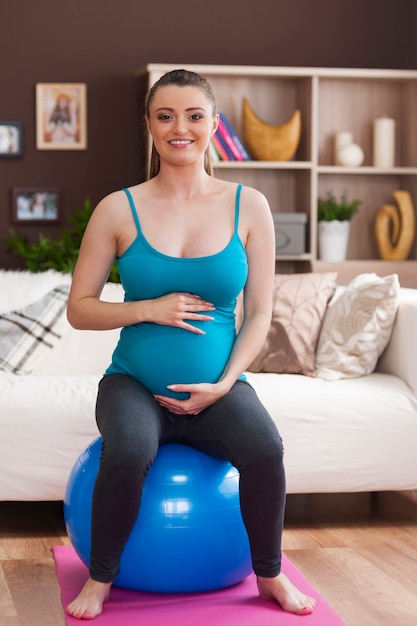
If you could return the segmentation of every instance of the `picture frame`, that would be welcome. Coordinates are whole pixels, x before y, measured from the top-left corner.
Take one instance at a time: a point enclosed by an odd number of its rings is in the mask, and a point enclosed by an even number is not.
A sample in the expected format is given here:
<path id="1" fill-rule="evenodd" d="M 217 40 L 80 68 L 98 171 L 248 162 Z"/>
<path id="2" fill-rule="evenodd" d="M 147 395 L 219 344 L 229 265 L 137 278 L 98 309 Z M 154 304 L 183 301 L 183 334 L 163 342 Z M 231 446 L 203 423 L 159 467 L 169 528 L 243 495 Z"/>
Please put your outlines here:
<path id="1" fill-rule="evenodd" d="M 85 83 L 36 83 L 36 147 L 40 150 L 83 150 L 87 148 L 87 89 Z"/>
<path id="2" fill-rule="evenodd" d="M 0 157 L 4 158 L 23 157 L 23 123 L 20 121 L 6 121 L 0 120 Z"/>
<path id="3" fill-rule="evenodd" d="M 54 224 L 61 222 L 61 196 L 59 188 L 53 187 L 49 188 L 43 187 L 21 187 L 12 189 L 12 222 L 15 224 Z"/>

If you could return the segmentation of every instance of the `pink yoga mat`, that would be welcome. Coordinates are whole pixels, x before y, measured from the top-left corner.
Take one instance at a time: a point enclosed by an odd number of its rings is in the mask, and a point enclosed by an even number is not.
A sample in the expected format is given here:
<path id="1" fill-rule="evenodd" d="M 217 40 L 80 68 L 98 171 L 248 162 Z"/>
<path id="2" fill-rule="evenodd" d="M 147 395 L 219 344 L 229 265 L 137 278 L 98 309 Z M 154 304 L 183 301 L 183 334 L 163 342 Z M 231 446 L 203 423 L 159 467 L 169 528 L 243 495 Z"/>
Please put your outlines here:
<path id="1" fill-rule="evenodd" d="M 158 594 L 124 590 L 116 587 L 112 589 L 110 602 L 106 603 L 102 614 L 93 621 L 98 626 L 137 626 L 206 626 L 291 626 L 295 625 L 314 626 L 346 626 L 345 622 L 340 618 L 297 569 L 284 555 L 283 564 L 283 571 L 303 592 L 316 598 L 317 602 L 314 614 L 302 616 L 286 613 L 274 602 L 261 599 L 258 595 L 255 576 L 251 575 L 242 582 L 232 587 L 212 592 L 189 594 Z M 58 546 L 53 549 L 63 608 L 67 605 L 78 593 L 88 576 L 88 571 L 71 546 Z M 89 622 L 82 622 L 66 615 L 66 626 Z"/>

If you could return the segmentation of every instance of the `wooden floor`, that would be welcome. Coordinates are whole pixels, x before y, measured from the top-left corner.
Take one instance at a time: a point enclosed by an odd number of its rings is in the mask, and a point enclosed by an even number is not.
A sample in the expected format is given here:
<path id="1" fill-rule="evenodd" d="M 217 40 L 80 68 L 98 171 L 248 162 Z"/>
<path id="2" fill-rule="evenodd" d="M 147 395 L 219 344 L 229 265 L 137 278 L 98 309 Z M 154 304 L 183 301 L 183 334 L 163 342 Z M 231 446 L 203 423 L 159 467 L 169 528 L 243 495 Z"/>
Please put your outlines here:
<path id="1" fill-rule="evenodd" d="M 417 626 L 417 494 L 379 493 L 377 510 L 373 507 L 370 494 L 323 495 L 289 496 L 283 544 L 286 554 L 345 621 L 350 626 Z M 4 503 L 0 504 L 0 626 L 65 626 L 51 549 L 55 545 L 69 543 L 63 522 L 61 503 Z"/>

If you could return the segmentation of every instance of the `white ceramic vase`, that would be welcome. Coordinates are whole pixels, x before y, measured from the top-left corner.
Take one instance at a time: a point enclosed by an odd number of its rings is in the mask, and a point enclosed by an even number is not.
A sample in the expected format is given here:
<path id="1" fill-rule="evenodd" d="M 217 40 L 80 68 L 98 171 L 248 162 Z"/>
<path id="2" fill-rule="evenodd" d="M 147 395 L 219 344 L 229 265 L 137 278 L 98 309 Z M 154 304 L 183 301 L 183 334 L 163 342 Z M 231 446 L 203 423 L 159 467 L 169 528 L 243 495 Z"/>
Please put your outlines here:
<path id="1" fill-rule="evenodd" d="M 364 153 L 361 147 L 353 142 L 353 135 L 349 132 L 344 131 L 335 134 L 335 164 L 348 167 L 357 167 L 363 164 L 364 158 Z"/>
<path id="2" fill-rule="evenodd" d="M 364 153 L 362 149 L 357 144 L 351 143 L 353 144 L 346 145 L 339 149 L 338 154 L 338 164 L 343 166 L 350 167 L 357 167 L 363 164 L 364 158 Z"/>
<path id="3" fill-rule="evenodd" d="M 335 220 L 331 221 L 320 221 L 318 224 L 318 235 L 320 259 L 324 261 L 335 262 L 344 261 L 346 258 L 350 227 L 350 221 L 342 221 Z"/>

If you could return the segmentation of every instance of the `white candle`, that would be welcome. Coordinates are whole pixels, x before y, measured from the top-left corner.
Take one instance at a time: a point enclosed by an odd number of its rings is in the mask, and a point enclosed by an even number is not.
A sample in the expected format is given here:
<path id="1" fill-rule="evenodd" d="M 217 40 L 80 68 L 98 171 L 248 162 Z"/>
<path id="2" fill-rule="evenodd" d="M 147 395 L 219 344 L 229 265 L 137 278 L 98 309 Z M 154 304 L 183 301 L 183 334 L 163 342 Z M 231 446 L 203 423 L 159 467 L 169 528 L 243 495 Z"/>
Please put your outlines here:
<path id="1" fill-rule="evenodd" d="M 389 168 L 394 167 L 395 157 L 395 120 L 387 117 L 383 117 L 374 120 L 374 127 L 373 131 L 374 135 L 373 148 L 373 166 L 381 168 Z"/>
<path id="2" fill-rule="evenodd" d="M 340 149 L 348 145 L 351 145 L 353 141 L 353 137 L 352 132 L 342 131 L 335 134 L 334 143 L 334 159 L 335 165 L 341 165 L 338 157 L 338 153 Z"/>

